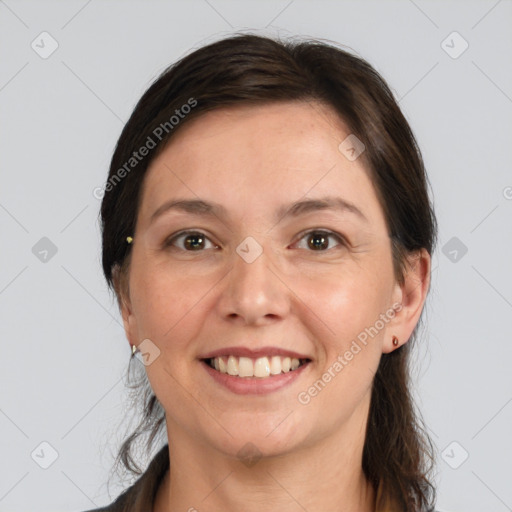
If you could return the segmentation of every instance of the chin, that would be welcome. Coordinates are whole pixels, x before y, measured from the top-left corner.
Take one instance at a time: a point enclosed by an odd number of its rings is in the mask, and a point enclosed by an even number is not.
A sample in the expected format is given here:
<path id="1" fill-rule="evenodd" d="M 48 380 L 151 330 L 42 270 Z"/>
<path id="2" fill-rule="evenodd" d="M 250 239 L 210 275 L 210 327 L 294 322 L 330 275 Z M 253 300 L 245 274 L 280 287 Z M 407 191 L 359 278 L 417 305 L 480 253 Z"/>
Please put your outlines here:
<path id="1" fill-rule="evenodd" d="M 300 433 L 294 423 L 286 424 L 293 415 L 293 413 L 286 417 L 289 412 L 276 417 L 275 415 L 267 416 L 266 421 L 258 421 L 252 417 L 245 421 L 237 415 L 236 429 L 234 425 L 227 429 L 231 435 L 227 434 L 220 439 L 210 439 L 210 443 L 227 456 L 238 458 L 243 462 L 247 459 L 266 457 L 277 457 L 298 450 L 305 435 Z"/>

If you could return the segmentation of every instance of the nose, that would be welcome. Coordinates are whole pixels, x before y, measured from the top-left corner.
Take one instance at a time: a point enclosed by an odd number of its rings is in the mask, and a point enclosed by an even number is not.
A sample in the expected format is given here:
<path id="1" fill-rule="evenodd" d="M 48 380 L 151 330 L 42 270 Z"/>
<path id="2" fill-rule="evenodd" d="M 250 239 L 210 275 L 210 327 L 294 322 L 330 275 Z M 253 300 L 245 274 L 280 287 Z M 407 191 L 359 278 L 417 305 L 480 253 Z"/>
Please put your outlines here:
<path id="1" fill-rule="evenodd" d="M 283 319 L 290 310 L 290 296 L 292 292 L 278 270 L 267 255 L 268 251 L 264 250 L 254 261 L 249 262 L 235 252 L 233 256 L 233 265 L 225 280 L 218 304 L 219 310 L 224 319 L 242 325 L 266 325 Z"/>

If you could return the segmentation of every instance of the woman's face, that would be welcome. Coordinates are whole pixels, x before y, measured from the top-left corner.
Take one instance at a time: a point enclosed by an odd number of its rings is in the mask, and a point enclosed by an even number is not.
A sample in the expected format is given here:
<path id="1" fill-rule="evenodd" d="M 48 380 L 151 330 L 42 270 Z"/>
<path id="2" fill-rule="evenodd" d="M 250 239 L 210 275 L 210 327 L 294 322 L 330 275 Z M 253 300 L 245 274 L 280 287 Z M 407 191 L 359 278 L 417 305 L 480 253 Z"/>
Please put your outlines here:
<path id="1" fill-rule="evenodd" d="M 393 351 L 392 336 L 407 341 L 419 317 L 421 307 L 404 315 L 404 288 L 395 282 L 390 242 L 382 209 L 361 159 L 350 148 L 349 132 L 333 112 L 321 104 L 295 102 L 254 107 L 248 106 L 212 111 L 183 126 L 163 152 L 151 163 L 145 180 L 134 238 L 129 279 L 130 295 L 122 310 L 129 342 L 141 346 L 148 363 L 146 369 L 153 390 L 166 411 L 167 427 L 171 438 L 192 440 L 204 448 L 235 456 L 249 442 L 265 456 L 305 448 L 342 432 L 347 436 L 364 436 L 372 380 L 383 352 Z M 286 371 L 294 356 L 309 361 L 296 370 Z M 204 359 L 222 355 L 216 371 Z M 220 371 L 226 365 L 230 373 L 253 374 L 255 366 L 258 377 L 229 375 Z M 187 207 L 169 207 L 173 201 L 190 201 Z"/>

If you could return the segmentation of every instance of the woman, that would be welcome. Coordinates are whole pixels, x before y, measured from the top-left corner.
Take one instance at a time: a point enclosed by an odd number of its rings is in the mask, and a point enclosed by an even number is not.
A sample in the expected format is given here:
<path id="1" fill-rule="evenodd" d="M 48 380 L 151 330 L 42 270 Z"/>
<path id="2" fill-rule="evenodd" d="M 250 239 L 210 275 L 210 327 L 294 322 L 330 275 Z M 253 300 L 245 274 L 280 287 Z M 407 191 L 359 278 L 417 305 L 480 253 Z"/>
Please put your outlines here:
<path id="1" fill-rule="evenodd" d="M 141 98 L 122 133 L 113 156 L 101 210 L 103 233 L 103 268 L 108 283 L 116 292 L 128 341 L 142 359 L 149 383 L 142 424 L 123 445 L 118 459 L 137 474 L 131 452 L 138 436 L 150 431 L 147 450 L 165 425 L 167 440 L 140 479 L 104 511 L 352 511 L 433 511 L 435 492 L 428 475 L 433 455 L 432 445 L 414 409 L 409 388 L 408 359 L 429 287 L 431 258 L 436 236 L 436 219 L 429 199 L 423 162 L 413 134 L 385 82 L 369 64 L 334 45 L 318 41 L 285 42 L 242 33 L 200 48 L 166 70 Z"/>

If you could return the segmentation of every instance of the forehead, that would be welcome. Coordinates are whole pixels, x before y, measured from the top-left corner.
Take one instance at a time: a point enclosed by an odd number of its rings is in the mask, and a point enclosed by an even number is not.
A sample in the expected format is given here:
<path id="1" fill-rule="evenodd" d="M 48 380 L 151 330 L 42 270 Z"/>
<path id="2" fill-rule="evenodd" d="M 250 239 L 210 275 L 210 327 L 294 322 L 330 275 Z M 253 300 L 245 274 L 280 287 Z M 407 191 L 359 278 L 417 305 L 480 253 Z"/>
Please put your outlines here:
<path id="1" fill-rule="evenodd" d="M 183 126 L 173 137 L 164 151 L 182 159 L 199 156 L 201 151 L 206 151 L 218 158 L 223 154 L 215 150 L 217 145 L 223 144 L 223 149 L 229 148 L 228 156 L 235 159 L 240 153 L 252 158 L 263 157 L 270 152 L 287 150 L 287 157 L 310 151 L 323 140 L 324 144 L 331 146 L 336 143 L 341 136 L 350 134 L 348 128 L 336 113 L 326 105 L 311 101 L 292 101 L 294 102 L 233 106 L 204 113 Z M 263 148 L 266 153 L 260 153 Z"/>
<path id="2" fill-rule="evenodd" d="M 200 198 L 231 206 L 243 215 L 245 209 L 264 209 L 272 204 L 276 206 L 305 197 L 339 194 L 348 200 L 365 204 L 370 216 L 378 213 L 379 205 L 370 179 L 361 158 L 351 161 L 340 151 L 339 145 L 350 133 L 349 129 L 334 111 L 325 105 L 314 102 L 291 102 L 254 106 L 241 106 L 225 108 L 205 113 L 192 120 L 177 131 L 166 147 L 149 166 L 145 180 L 140 215 L 146 218 L 164 202 L 174 197 Z"/>

